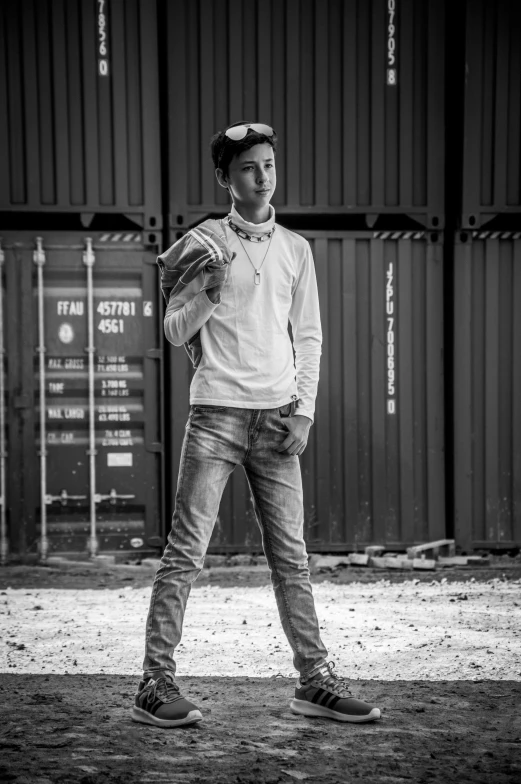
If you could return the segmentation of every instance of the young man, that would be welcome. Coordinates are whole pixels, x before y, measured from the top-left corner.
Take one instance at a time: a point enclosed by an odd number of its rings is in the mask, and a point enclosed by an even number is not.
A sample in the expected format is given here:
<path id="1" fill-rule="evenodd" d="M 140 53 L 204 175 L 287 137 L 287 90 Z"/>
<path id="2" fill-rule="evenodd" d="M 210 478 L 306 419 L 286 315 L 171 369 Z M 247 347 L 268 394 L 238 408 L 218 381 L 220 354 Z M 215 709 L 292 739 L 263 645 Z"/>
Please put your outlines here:
<path id="1" fill-rule="evenodd" d="M 305 449 L 313 420 L 321 350 L 321 330 L 316 279 L 309 242 L 275 223 L 275 211 L 270 204 L 276 185 L 276 134 L 270 126 L 239 122 L 213 137 L 211 147 L 217 180 L 229 193 L 233 204 L 229 216 L 220 223 L 222 243 L 229 250 L 227 262 L 209 272 L 204 269 L 170 296 L 164 323 L 166 338 L 178 347 L 199 334 L 202 354 L 190 387 L 190 410 L 182 451 L 171 533 L 153 585 L 147 625 L 143 680 L 139 684 L 132 715 L 135 720 L 164 727 L 173 727 L 198 721 L 203 717 L 197 707 L 181 695 L 175 677 L 174 651 L 181 638 L 184 613 L 191 586 L 201 571 L 226 481 L 237 464 L 245 468 L 283 628 L 293 652 L 293 664 L 300 674 L 290 706 L 294 712 L 309 716 L 325 716 L 345 722 L 365 722 L 380 718 L 380 710 L 352 697 L 344 680 L 335 674 L 320 635 L 309 576 L 307 552 L 303 536 L 303 502 L 299 457 Z M 219 252 L 219 241 L 203 236 L 203 223 L 188 241 L 183 238 L 160 258 L 179 257 L 198 239 L 212 256 L 211 242 Z M 296 362 L 287 328 L 291 322 Z"/>

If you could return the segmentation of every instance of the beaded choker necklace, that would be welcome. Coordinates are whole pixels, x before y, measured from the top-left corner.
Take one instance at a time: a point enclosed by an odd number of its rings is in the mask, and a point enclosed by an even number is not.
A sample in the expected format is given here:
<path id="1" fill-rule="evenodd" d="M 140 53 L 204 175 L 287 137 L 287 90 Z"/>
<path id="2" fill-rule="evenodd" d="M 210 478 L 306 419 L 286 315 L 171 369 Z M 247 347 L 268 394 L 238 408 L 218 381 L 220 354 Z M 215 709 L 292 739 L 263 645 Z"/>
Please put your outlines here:
<path id="1" fill-rule="evenodd" d="M 246 232 L 235 224 L 233 222 L 230 216 L 227 217 L 227 222 L 231 229 L 241 238 L 248 240 L 252 242 L 264 242 L 270 240 L 275 230 L 275 226 L 270 230 L 264 234 L 259 236 L 255 235 L 251 235 Z"/>

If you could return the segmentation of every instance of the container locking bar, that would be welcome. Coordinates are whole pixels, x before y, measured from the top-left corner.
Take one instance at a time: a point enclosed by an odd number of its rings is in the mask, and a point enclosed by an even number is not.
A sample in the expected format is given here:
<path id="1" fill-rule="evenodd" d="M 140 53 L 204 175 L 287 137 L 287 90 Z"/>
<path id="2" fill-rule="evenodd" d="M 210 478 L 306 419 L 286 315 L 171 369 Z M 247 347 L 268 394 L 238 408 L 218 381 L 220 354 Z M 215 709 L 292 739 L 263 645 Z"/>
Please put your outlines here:
<path id="1" fill-rule="evenodd" d="M 41 237 L 36 237 L 36 248 L 33 254 L 33 260 L 37 268 L 38 304 L 38 340 L 39 344 L 36 349 L 39 356 L 39 406 L 40 416 L 39 420 L 40 450 L 40 498 L 41 520 L 40 557 L 42 561 L 46 561 L 49 548 L 49 543 L 47 533 L 47 511 L 46 507 L 47 485 L 47 447 L 46 420 L 47 412 L 46 408 L 45 345 L 44 302 L 44 292 L 43 269 L 46 262 L 45 253 L 43 249 L 43 241 Z"/>
<path id="2" fill-rule="evenodd" d="M 92 246 L 92 238 L 86 237 L 86 248 L 83 254 L 83 259 L 87 272 L 87 286 L 88 344 L 85 350 L 88 355 L 89 418 L 89 447 L 87 451 L 89 458 L 90 521 L 90 533 L 88 548 L 91 557 L 95 556 L 99 547 L 96 528 L 96 456 L 97 452 L 95 446 L 95 390 L 94 357 L 95 352 L 94 339 L 94 302 L 93 279 L 93 268 L 95 261 L 95 257 Z"/>
<path id="3" fill-rule="evenodd" d="M 7 457 L 5 431 L 5 378 L 4 374 L 5 366 L 5 358 L 3 316 L 3 267 L 5 259 L 3 250 L 0 243 L 0 564 L 3 565 L 7 562 L 8 552 L 7 523 L 6 525 L 6 463 Z"/>
<path id="4" fill-rule="evenodd" d="M 47 494 L 45 498 L 45 503 L 49 505 L 55 502 L 60 502 L 62 506 L 66 506 L 69 501 L 84 500 L 88 497 L 85 495 L 69 495 L 66 489 L 62 489 L 58 495 Z"/>
<path id="5" fill-rule="evenodd" d="M 96 493 L 95 498 L 95 503 L 100 503 L 108 500 L 112 505 L 116 505 L 118 500 L 127 500 L 134 499 L 136 495 L 130 494 L 118 494 L 114 488 L 110 490 L 109 494 L 102 494 Z"/>

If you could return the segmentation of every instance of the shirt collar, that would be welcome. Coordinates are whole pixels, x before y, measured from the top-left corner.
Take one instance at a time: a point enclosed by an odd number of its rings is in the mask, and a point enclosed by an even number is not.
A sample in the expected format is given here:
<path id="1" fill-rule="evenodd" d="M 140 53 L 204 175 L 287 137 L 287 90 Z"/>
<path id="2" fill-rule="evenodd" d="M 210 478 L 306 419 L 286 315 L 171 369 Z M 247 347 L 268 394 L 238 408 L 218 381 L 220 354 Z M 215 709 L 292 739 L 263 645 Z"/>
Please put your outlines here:
<path id="1" fill-rule="evenodd" d="M 251 235 L 258 236 L 265 234 L 272 230 L 275 224 L 275 208 L 269 203 L 270 216 L 267 221 L 260 224 L 255 224 L 246 220 L 239 214 L 234 205 L 232 205 L 229 215 L 236 226 Z"/>

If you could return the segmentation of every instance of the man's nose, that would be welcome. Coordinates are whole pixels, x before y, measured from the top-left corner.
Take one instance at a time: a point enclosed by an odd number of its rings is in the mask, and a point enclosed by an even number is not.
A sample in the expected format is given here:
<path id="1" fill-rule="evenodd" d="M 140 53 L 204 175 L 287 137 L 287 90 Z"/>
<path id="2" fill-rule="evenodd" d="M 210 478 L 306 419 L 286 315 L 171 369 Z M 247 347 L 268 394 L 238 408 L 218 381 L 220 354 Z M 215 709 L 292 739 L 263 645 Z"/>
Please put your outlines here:
<path id="1" fill-rule="evenodd" d="M 260 170 L 257 177 L 259 183 L 262 183 L 268 181 L 267 171 Z"/>

